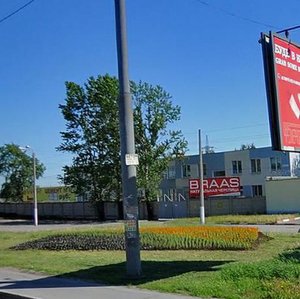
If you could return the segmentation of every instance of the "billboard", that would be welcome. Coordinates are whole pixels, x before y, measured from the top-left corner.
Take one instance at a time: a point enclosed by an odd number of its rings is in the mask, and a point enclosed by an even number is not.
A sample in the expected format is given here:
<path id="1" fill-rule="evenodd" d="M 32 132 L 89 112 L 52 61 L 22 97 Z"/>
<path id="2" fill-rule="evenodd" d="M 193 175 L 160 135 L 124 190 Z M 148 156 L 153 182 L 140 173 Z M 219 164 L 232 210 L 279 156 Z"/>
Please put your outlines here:
<path id="1" fill-rule="evenodd" d="M 227 194 L 240 193 L 240 178 L 238 177 L 218 177 L 214 178 L 211 178 L 203 179 L 203 185 L 204 197 L 214 196 Z M 189 182 L 189 197 L 192 198 L 198 198 L 200 195 L 200 179 L 190 179 Z"/>
<path id="2" fill-rule="evenodd" d="M 268 103 L 272 146 L 274 150 L 291 151 L 300 152 L 300 47 L 294 43 L 270 32 L 270 35 L 262 34 L 261 40 L 263 53 L 265 74 Z"/>

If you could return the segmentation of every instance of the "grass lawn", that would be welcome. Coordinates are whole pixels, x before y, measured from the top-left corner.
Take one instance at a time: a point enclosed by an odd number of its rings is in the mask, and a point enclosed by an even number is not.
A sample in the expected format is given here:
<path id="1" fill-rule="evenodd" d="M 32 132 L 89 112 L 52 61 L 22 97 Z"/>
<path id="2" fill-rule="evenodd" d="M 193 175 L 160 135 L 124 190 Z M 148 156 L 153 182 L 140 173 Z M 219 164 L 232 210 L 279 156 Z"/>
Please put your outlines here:
<path id="1" fill-rule="evenodd" d="M 212 216 L 206 217 L 205 221 L 207 225 L 218 224 L 275 224 L 279 221 L 284 219 L 291 218 L 300 217 L 300 214 L 274 214 L 272 215 L 230 215 Z M 175 225 L 173 226 L 181 225 L 179 226 L 186 225 L 198 225 L 200 222 L 200 218 L 179 218 L 169 221 L 168 220 L 168 225 Z"/>
<path id="2" fill-rule="evenodd" d="M 139 287 L 166 292 L 171 292 L 203 297 L 232 298 L 300 298 L 300 276 L 297 271 L 300 271 L 300 235 L 272 234 L 273 239 L 262 244 L 256 250 L 238 251 L 206 250 L 150 251 L 141 251 L 143 276 L 140 280 L 130 281 L 125 278 L 125 253 L 121 251 L 52 251 L 32 250 L 18 251 L 10 250 L 9 247 L 30 240 L 56 234 L 57 230 L 31 233 L 22 233 L 0 232 L 0 267 L 12 267 L 55 275 L 68 276 L 91 280 L 102 281 L 116 285 L 135 285 Z M 278 256 L 287 250 L 299 248 L 293 251 L 287 252 L 285 256 L 294 261 L 285 263 L 278 259 Z"/>

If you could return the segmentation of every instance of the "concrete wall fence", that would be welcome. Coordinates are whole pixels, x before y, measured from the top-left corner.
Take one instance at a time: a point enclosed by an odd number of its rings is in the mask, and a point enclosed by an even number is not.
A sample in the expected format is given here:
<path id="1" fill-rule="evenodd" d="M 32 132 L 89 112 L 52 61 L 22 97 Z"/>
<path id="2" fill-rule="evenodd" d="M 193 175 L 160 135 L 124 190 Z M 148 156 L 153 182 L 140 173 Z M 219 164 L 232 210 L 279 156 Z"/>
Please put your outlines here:
<path id="1" fill-rule="evenodd" d="M 237 214 L 241 215 L 252 214 L 262 214 L 266 213 L 266 201 L 265 197 L 242 197 L 238 198 L 234 197 L 216 197 L 212 198 L 207 198 L 204 203 L 205 207 L 205 216 L 224 215 Z M 200 203 L 199 199 L 191 199 L 184 201 L 165 201 L 159 202 L 159 218 L 171 218 L 194 217 L 199 217 L 200 213 Z"/>
<path id="2" fill-rule="evenodd" d="M 211 198 L 205 199 L 205 212 L 206 216 L 223 215 L 237 214 L 241 215 L 252 214 L 262 214 L 266 213 L 266 201 L 265 197 L 242 197 L 240 198 L 228 197 L 226 198 Z M 190 201 L 190 217 L 194 217 L 199 216 L 200 206 L 199 200 Z"/>
<path id="3" fill-rule="evenodd" d="M 95 204 L 88 202 L 43 202 L 38 204 L 38 212 L 39 218 L 50 219 L 48 218 L 63 219 L 82 219 L 93 220 L 98 219 L 98 213 Z M 33 213 L 33 203 L 0 203 L 0 216 L 23 217 L 28 218 L 32 217 Z M 112 202 L 105 202 L 104 204 L 105 216 L 107 220 L 115 220 L 119 218 L 118 203 Z M 141 203 L 139 207 L 139 211 L 140 219 L 147 219 L 147 211 L 145 203 Z M 153 205 L 155 217 L 158 218 L 157 211 L 157 204 L 155 201 Z"/>
<path id="4" fill-rule="evenodd" d="M 211 198 L 205 199 L 205 216 L 235 214 L 261 214 L 266 213 L 266 201 L 264 197 L 244 198 L 224 198 Z M 43 202 L 38 204 L 38 213 L 40 218 L 49 219 L 49 218 L 62 219 L 88 219 L 93 220 L 98 219 L 97 207 L 93 203 L 87 202 Z M 161 201 L 152 203 L 154 212 L 155 218 L 170 218 L 199 217 L 200 204 L 199 200 L 193 199 L 183 201 Z M 8 217 L 21 217 L 30 218 L 33 214 L 33 203 L 0 203 L 0 215 Z M 105 202 L 104 206 L 106 219 L 111 220 L 119 219 L 118 203 L 112 202 Z M 139 211 L 140 219 L 147 219 L 147 211 L 146 204 L 142 202 L 139 206 Z"/>

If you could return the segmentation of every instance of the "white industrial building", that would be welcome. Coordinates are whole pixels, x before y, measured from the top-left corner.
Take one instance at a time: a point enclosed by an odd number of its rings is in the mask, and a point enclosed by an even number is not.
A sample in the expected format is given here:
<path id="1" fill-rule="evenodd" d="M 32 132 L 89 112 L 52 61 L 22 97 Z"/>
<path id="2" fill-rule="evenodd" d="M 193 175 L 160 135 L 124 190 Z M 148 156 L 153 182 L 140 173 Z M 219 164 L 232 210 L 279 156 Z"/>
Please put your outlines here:
<path id="1" fill-rule="evenodd" d="M 203 168 L 204 178 L 221 177 L 239 177 L 241 185 L 241 196 L 236 198 L 236 202 L 242 198 L 250 200 L 246 205 L 251 205 L 251 198 L 257 203 L 260 199 L 266 203 L 268 208 L 264 208 L 264 212 L 299 212 L 300 210 L 298 198 L 293 195 L 297 193 L 297 183 L 300 186 L 300 182 L 297 178 L 300 174 L 300 154 L 280 151 L 275 151 L 270 147 L 254 148 L 249 149 L 215 153 L 203 153 Z M 171 162 L 165 173 L 160 186 L 161 194 L 160 199 L 165 202 L 169 198 L 176 201 L 179 198 L 185 198 L 187 202 L 186 206 L 189 207 L 189 202 L 193 201 L 189 196 L 189 179 L 199 178 L 199 155 L 190 155 Z M 277 177 L 294 178 L 294 180 L 280 182 L 280 180 L 273 182 L 268 178 Z M 209 204 L 214 205 L 219 198 L 209 198 Z M 172 210 L 181 204 L 184 208 L 185 203 L 172 203 Z M 253 208 L 248 213 L 257 211 Z M 289 203 L 283 203 L 289 199 Z M 300 187 L 299 188 L 299 199 L 300 197 Z M 281 191 L 276 192 L 276 188 Z M 256 212 L 261 212 L 261 208 Z M 223 206 L 220 202 L 219 207 Z M 230 202 L 231 205 L 236 203 Z M 163 204 L 167 207 L 166 203 Z"/>
<path id="2" fill-rule="evenodd" d="M 271 177 L 266 179 L 265 187 L 266 193 L 266 207 L 267 213 L 271 214 L 276 213 L 291 213 L 300 212 L 300 177 Z"/>

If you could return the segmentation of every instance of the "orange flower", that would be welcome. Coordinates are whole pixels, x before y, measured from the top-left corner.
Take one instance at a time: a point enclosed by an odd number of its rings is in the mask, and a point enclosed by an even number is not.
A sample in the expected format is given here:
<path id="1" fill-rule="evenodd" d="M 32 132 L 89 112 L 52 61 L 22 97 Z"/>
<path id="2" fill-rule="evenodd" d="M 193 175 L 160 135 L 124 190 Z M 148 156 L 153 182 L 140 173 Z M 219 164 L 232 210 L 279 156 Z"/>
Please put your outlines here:
<path id="1" fill-rule="evenodd" d="M 145 227 L 140 229 L 142 237 L 144 236 L 152 239 L 157 238 L 165 241 L 169 240 L 177 244 L 190 244 L 196 242 L 202 248 L 206 246 L 216 248 L 237 248 L 235 249 L 251 248 L 252 244 L 258 239 L 258 228 L 238 227 L 214 226 L 183 226 L 181 227 Z"/>

